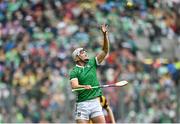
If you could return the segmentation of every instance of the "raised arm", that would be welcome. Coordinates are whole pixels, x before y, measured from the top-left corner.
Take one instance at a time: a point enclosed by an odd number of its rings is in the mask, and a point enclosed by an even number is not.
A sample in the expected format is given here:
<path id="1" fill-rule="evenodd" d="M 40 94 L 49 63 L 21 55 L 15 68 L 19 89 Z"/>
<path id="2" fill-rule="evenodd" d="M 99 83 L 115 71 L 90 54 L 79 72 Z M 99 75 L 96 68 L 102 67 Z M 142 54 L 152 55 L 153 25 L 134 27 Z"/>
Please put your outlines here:
<path id="1" fill-rule="evenodd" d="M 104 41 L 103 39 L 103 44 L 102 51 L 95 57 L 97 57 L 97 61 L 99 65 L 103 60 L 104 60 L 106 56 L 109 52 L 109 43 L 108 34 L 107 27 L 104 23 L 101 27 L 101 32 L 102 30 Z"/>

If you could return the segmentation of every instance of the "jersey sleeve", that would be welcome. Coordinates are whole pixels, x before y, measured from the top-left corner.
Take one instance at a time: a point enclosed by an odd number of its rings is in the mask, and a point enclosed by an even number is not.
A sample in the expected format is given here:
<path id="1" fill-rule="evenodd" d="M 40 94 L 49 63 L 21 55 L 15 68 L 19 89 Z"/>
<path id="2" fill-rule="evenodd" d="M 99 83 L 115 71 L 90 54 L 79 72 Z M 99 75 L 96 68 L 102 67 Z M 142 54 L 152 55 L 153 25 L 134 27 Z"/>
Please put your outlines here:
<path id="1" fill-rule="evenodd" d="M 97 57 L 94 57 L 90 59 L 90 64 L 96 67 L 99 65 L 98 60 L 97 62 Z"/>
<path id="2" fill-rule="evenodd" d="M 70 80 L 74 78 L 78 78 L 77 75 L 76 71 L 74 70 L 73 69 L 70 73 Z"/>

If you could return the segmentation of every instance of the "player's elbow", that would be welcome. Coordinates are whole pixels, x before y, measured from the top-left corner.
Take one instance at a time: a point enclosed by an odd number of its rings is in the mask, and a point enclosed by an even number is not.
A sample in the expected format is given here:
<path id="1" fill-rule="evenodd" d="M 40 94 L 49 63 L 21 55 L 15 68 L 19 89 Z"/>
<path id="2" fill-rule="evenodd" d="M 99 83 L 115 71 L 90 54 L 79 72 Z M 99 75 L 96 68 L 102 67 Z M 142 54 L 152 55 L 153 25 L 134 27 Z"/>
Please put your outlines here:
<path id="1" fill-rule="evenodd" d="M 108 49 L 104 49 L 102 50 L 103 52 L 104 57 L 106 57 L 106 56 L 109 52 L 109 50 Z"/>
<path id="2" fill-rule="evenodd" d="M 77 85 L 75 85 L 71 84 L 71 88 L 74 89 L 78 88 L 77 87 Z"/>
<path id="3" fill-rule="evenodd" d="M 73 89 L 77 88 L 79 84 L 77 79 L 75 78 L 73 79 L 71 79 L 71 88 Z"/>
<path id="4" fill-rule="evenodd" d="M 71 83 L 71 88 L 74 89 L 79 88 L 79 84 L 77 84 Z"/>

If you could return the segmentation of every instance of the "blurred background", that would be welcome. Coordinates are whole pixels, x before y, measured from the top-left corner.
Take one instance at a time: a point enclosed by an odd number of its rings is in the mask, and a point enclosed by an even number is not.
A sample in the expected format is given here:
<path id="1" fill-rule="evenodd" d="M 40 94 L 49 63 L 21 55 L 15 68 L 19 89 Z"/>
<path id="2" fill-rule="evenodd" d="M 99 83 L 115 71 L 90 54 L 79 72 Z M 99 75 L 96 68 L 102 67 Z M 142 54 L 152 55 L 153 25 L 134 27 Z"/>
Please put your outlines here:
<path id="1" fill-rule="evenodd" d="M 166 122 L 171 123 L 176 122 L 180 122 L 180 103 L 179 99 L 180 93 L 180 6 L 180 0 L 84 0 L 0 0 L 0 123 L 7 122 L 27 123 L 46 122 L 63 123 L 74 122 L 74 114 L 75 96 L 71 91 L 70 83 L 68 75 L 71 69 L 74 65 L 71 56 L 72 51 L 78 47 L 83 47 L 88 50 L 89 56 L 94 56 L 101 50 L 102 42 L 102 35 L 99 27 L 103 23 L 109 24 L 110 53 L 106 60 L 98 69 L 98 76 L 102 84 L 110 84 L 122 80 L 130 81 L 128 85 L 122 88 L 108 88 L 104 89 L 104 95 L 106 96 L 115 116 L 116 122 L 137 123 L 148 123 L 155 122 L 162 123 Z"/>

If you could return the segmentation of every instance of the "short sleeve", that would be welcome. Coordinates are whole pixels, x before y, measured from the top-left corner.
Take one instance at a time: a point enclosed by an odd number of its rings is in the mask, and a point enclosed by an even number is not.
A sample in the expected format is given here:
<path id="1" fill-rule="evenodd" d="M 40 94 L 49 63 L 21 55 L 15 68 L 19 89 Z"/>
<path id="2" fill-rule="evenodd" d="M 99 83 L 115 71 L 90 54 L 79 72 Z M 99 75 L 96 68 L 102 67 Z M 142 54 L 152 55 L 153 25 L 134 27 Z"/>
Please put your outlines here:
<path id="1" fill-rule="evenodd" d="M 75 70 L 72 70 L 70 73 L 70 80 L 74 78 L 77 78 L 77 74 Z"/>
<path id="2" fill-rule="evenodd" d="M 90 59 L 90 64 L 96 67 L 99 65 L 96 60 L 96 57 L 94 57 Z"/>

